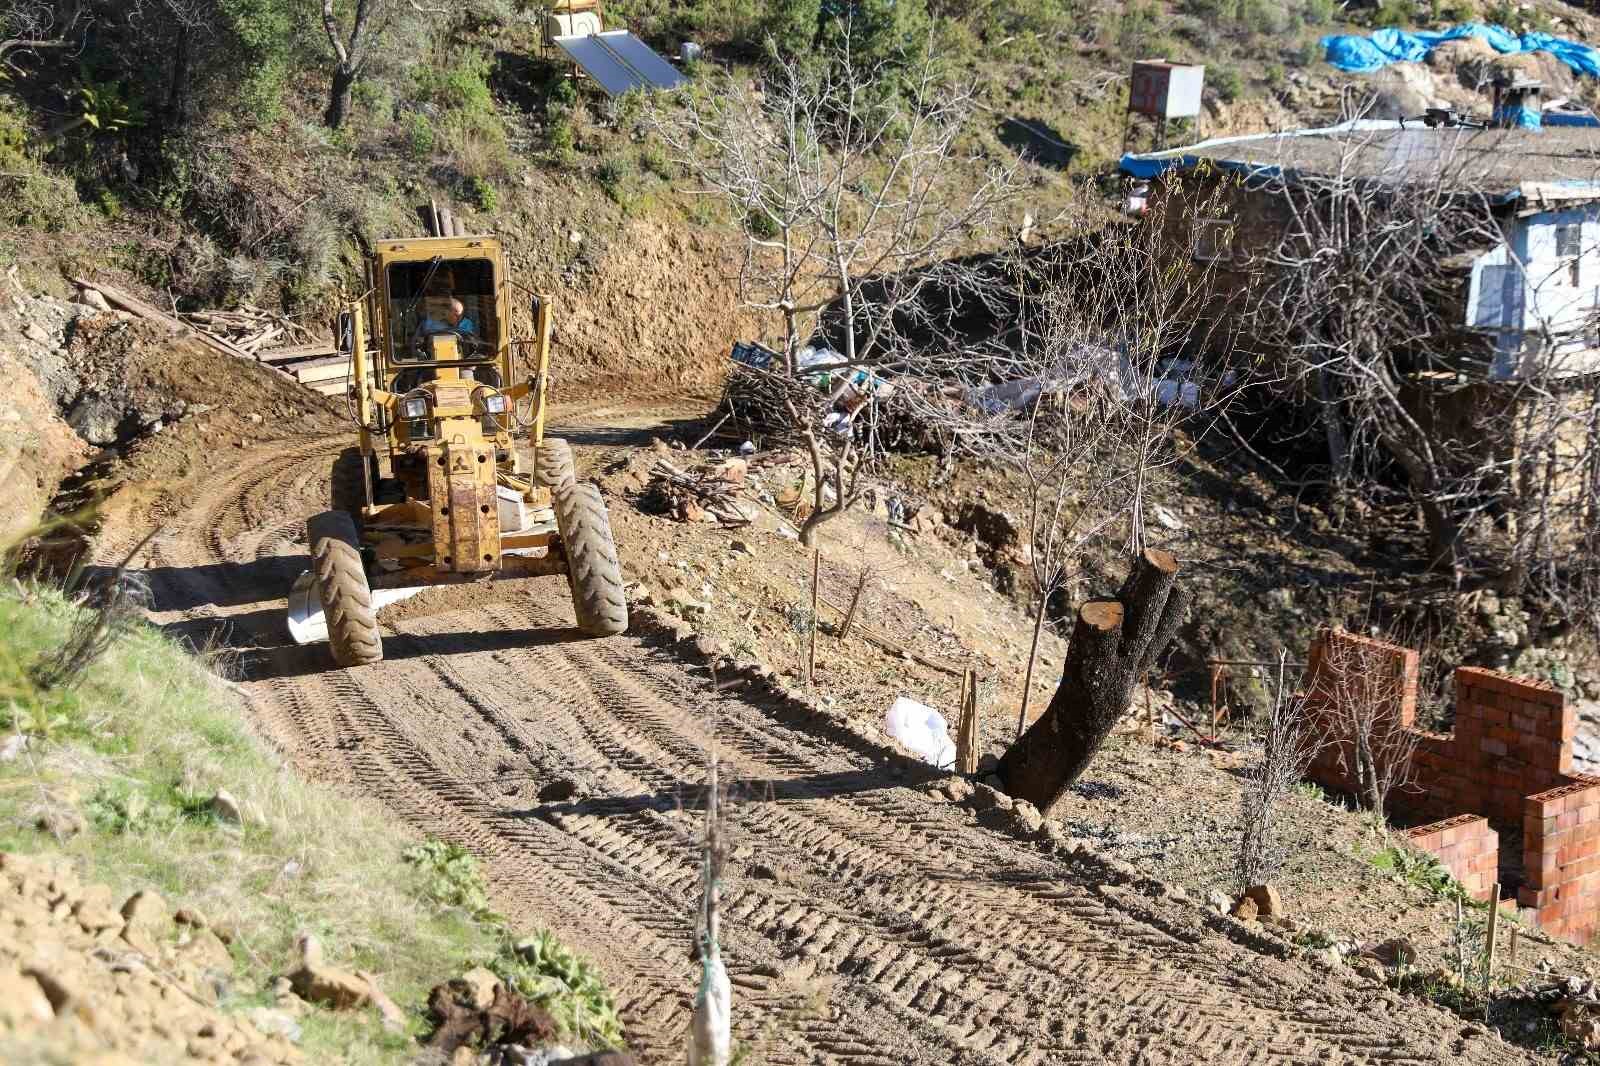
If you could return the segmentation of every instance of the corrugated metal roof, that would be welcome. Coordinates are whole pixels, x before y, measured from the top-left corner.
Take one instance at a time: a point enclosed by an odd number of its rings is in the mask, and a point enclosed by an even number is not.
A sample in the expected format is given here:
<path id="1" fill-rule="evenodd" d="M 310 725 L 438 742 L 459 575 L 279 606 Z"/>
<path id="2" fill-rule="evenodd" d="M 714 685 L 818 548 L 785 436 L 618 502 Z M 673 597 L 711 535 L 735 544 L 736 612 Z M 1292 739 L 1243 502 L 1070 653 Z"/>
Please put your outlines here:
<path id="1" fill-rule="evenodd" d="M 1399 183 L 1437 181 L 1508 198 L 1529 198 L 1536 190 L 1546 199 L 1592 198 L 1600 192 L 1600 131 L 1592 128 L 1558 128 L 1545 130 L 1428 128 L 1415 124 L 1367 121 L 1320 129 L 1219 138 L 1184 148 L 1123 157 L 1122 170 L 1139 177 L 1152 177 L 1166 168 L 1192 168 L 1206 162 L 1256 175 L 1334 175 Z"/>
<path id="2" fill-rule="evenodd" d="M 631 33 L 623 29 L 591 35 L 555 37 L 555 43 L 611 96 L 617 96 L 633 89 L 673 89 L 685 81 L 683 75 Z"/>

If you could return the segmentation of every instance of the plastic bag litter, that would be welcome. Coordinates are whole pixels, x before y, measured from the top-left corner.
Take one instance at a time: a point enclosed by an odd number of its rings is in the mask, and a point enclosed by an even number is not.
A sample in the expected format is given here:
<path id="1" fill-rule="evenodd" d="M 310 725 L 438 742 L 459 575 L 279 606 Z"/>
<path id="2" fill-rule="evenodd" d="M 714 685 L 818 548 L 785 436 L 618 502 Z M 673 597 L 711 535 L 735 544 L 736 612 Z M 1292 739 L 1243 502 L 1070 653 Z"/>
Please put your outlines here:
<path id="1" fill-rule="evenodd" d="M 898 697 L 885 714 L 885 728 L 888 734 L 928 764 L 940 769 L 954 768 L 956 751 L 946 720 L 939 712 L 906 697 Z"/>

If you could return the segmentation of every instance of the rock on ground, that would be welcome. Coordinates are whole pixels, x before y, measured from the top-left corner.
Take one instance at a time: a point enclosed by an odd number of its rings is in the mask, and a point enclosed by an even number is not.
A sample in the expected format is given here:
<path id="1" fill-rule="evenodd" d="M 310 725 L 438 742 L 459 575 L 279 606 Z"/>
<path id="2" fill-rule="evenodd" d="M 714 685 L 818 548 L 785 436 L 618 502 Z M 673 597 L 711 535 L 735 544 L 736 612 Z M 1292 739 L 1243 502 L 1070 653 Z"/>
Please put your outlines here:
<path id="1" fill-rule="evenodd" d="M 266 1033 L 247 1017 L 223 1012 L 215 1007 L 218 972 L 231 979 L 231 960 L 213 933 L 181 940 L 171 912 L 157 894 L 141 891 L 120 904 L 105 885 L 83 884 L 62 860 L 0 853 L 0 1061 L 14 1061 L 13 1053 L 44 1061 L 112 1063 L 161 1062 L 288 1064 L 304 1061 L 281 1027 Z"/>

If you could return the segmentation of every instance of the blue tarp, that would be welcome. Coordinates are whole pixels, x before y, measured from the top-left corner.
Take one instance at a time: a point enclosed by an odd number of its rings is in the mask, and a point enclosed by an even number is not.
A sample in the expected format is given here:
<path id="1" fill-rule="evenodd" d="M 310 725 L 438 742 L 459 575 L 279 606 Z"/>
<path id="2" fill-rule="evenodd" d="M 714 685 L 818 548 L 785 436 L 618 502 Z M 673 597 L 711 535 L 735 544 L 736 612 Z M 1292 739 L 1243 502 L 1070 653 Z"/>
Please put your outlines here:
<path id="1" fill-rule="evenodd" d="M 1494 123 L 1504 128 L 1515 128 L 1535 130 L 1542 128 L 1541 111 L 1525 106 L 1503 107 L 1493 115 Z"/>
<path id="2" fill-rule="evenodd" d="M 1502 27 L 1477 23 L 1464 23 L 1443 31 L 1405 31 L 1389 28 L 1378 30 L 1368 37 L 1353 35 L 1332 35 L 1322 38 L 1327 61 L 1342 70 L 1361 73 L 1374 71 L 1394 62 L 1421 61 L 1442 42 L 1472 37 L 1482 39 L 1498 52 L 1508 54 L 1536 51 L 1549 51 L 1578 74 L 1600 77 L 1600 52 L 1588 45 L 1542 33 L 1515 34 Z"/>

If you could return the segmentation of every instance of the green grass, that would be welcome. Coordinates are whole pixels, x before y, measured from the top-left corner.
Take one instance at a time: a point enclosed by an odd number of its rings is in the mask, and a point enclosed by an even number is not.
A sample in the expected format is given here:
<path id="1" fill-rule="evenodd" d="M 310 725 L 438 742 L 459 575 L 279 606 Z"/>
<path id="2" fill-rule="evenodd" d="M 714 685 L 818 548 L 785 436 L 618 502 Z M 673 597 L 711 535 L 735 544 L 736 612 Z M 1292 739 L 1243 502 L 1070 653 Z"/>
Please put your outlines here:
<path id="1" fill-rule="evenodd" d="M 192 907 L 231 933 L 238 983 L 230 1008 L 257 1006 L 271 977 L 294 967 L 293 937 L 302 929 L 318 935 L 330 964 L 374 972 L 382 989 L 410 1013 L 412 1037 L 425 1027 L 421 1012 L 428 988 L 479 964 L 518 974 L 560 1021 L 565 1018 L 578 1036 L 621 1042 L 614 1005 L 588 965 L 541 933 L 532 956 L 489 907 L 487 890 L 476 862 L 459 848 L 436 842 L 417 843 L 375 805 L 302 781 L 247 730 L 238 698 L 227 684 L 159 633 L 141 624 L 117 641 L 71 690 L 39 691 L 28 678 L 28 666 L 62 641 L 79 609 L 46 588 L 0 591 L 0 726 L 34 733 L 25 756 L 0 766 L 0 851 L 64 853 L 86 880 L 107 883 L 118 895 L 153 887 L 173 905 Z M 388 1036 L 371 1013 L 314 1012 L 306 1021 L 304 1047 L 311 1057 L 375 1065 L 410 1061 L 417 1049 L 409 1037 Z M 89 827 L 63 844 L 33 827 L 41 809 L 76 808 Z M 220 788 L 234 796 L 246 815 L 243 826 L 218 821 L 208 803 Z"/>
<path id="2" fill-rule="evenodd" d="M 1442 899 L 1453 901 L 1459 900 L 1465 905 L 1476 907 L 1485 906 L 1471 899 L 1462 885 L 1451 876 L 1447 869 L 1436 857 L 1399 845 L 1388 845 L 1373 855 L 1369 860 L 1374 867 L 1391 875 L 1394 879 L 1414 885 Z"/>

